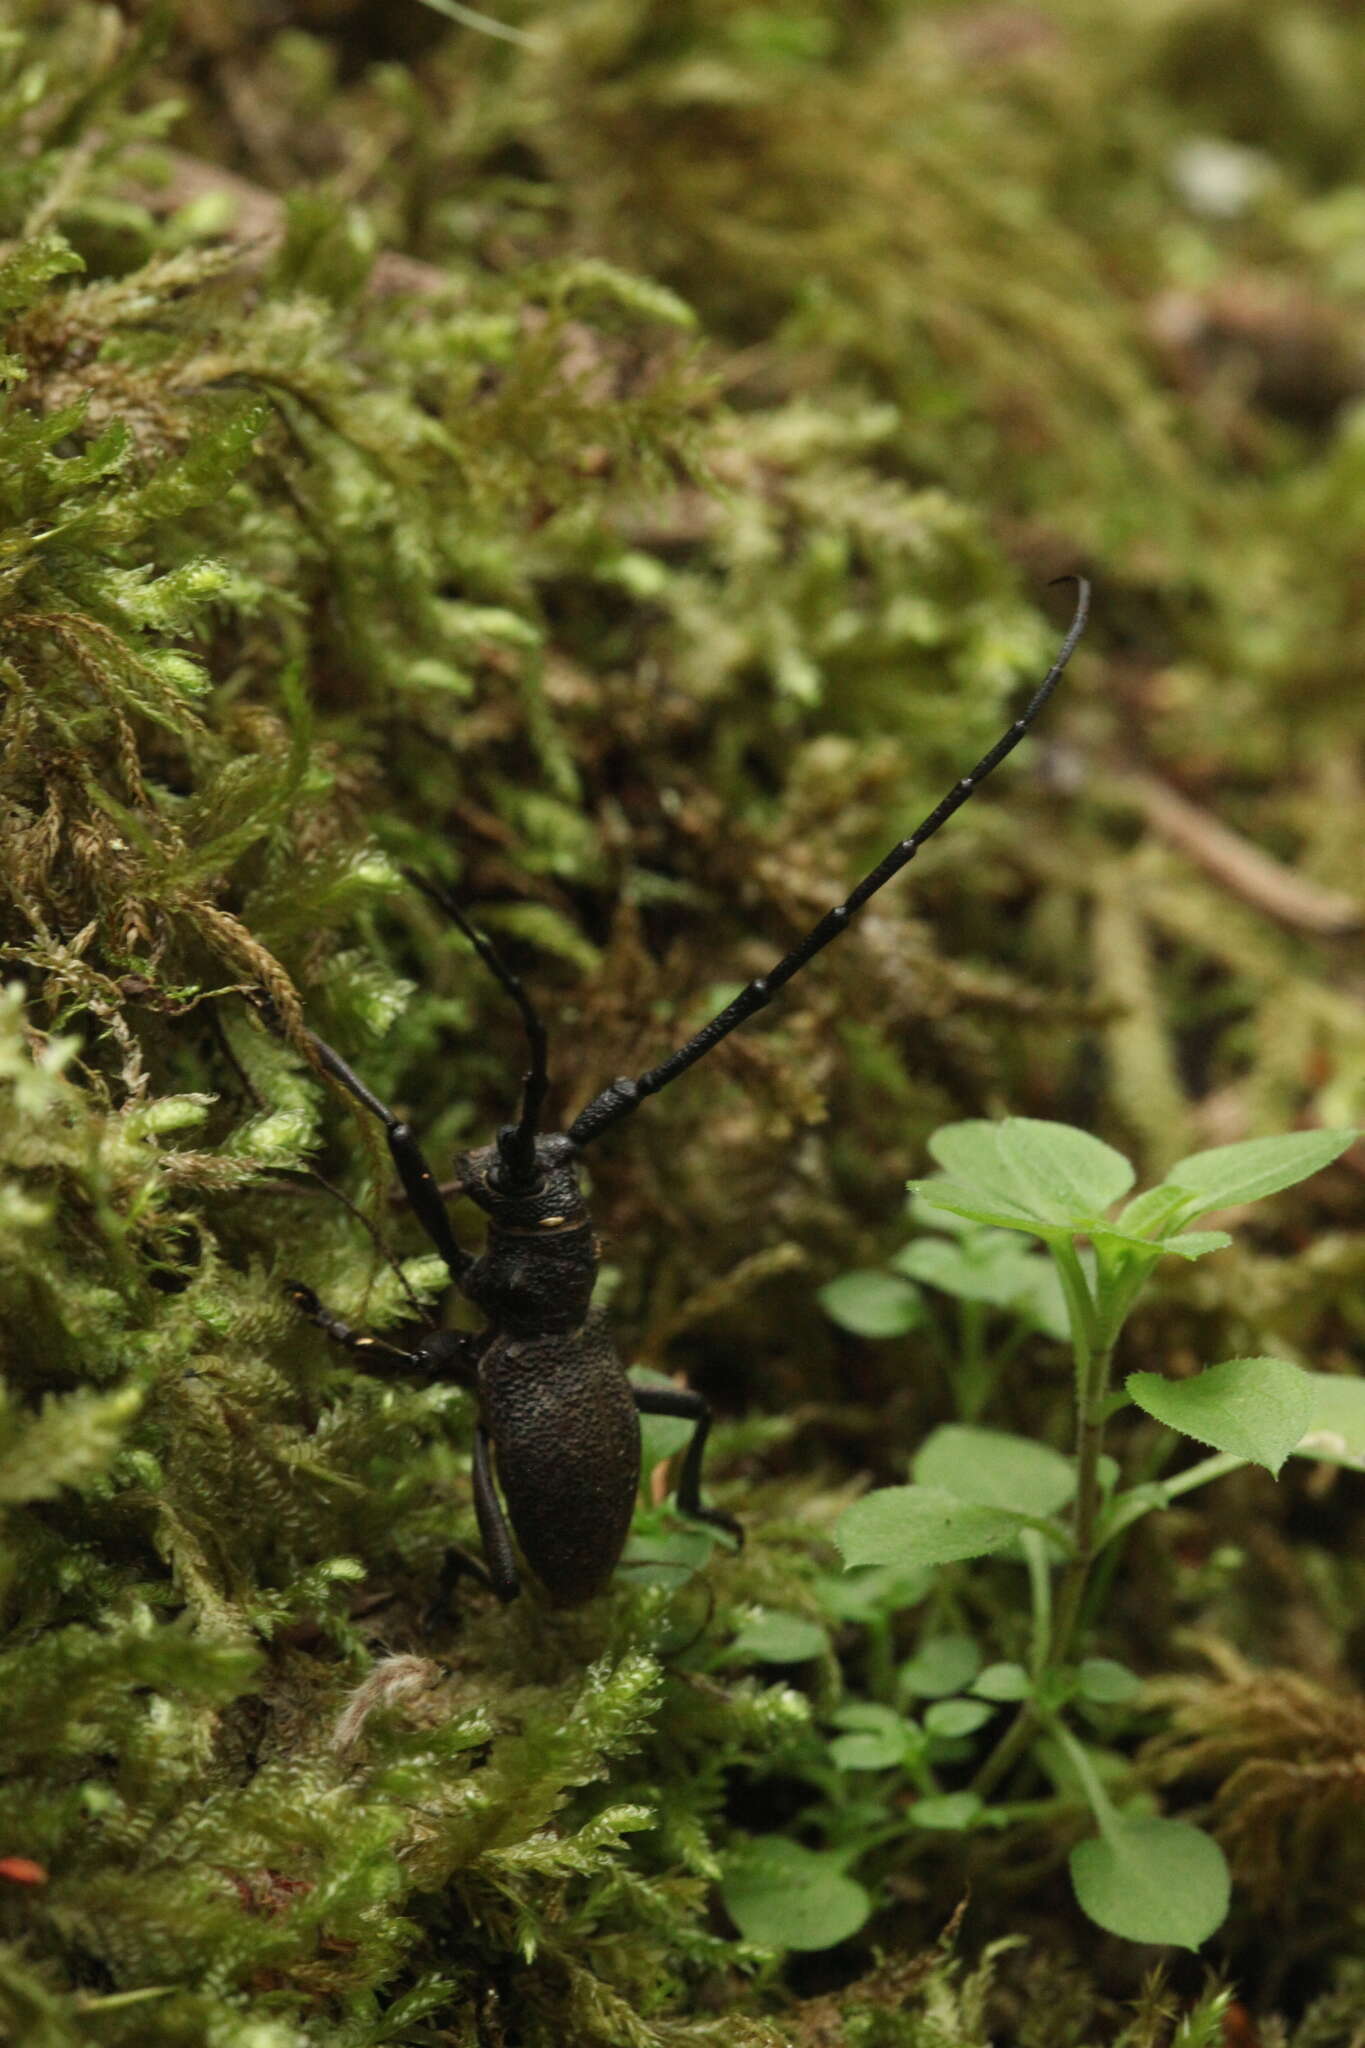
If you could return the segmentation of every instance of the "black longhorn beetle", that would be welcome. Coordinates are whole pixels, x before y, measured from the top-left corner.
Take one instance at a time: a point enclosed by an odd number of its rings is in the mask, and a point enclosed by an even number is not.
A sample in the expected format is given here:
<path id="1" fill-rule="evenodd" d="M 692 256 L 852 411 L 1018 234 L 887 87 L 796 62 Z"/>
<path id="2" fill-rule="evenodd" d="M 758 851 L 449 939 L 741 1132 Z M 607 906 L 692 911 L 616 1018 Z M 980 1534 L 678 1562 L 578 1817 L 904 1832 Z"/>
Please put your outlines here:
<path id="1" fill-rule="evenodd" d="M 479 1407 L 473 1450 L 473 1492 L 486 1567 L 472 1566 L 503 1602 L 515 1598 L 520 1584 L 511 1535 L 556 1605 L 583 1604 L 606 1586 L 624 1548 L 640 1478 L 639 1412 L 684 1417 L 695 1425 L 682 1462 L 676 1497 L 680 1512 L 743 1539 L 736 1519 L 701 1503 L 699 1478 L 711 1414 L 701 1396 L 689 1390 L 637 1387 L 629 1380 L 592 1297 L 600 1256 L 575 1166 L 584 1149 L 711 1051 L 729 1033 L 763 1008 L 933 836 L 1020 741 L 1044 707 L 1085 628 L 1090 585 L 1076 576 L 1076 613 L 1056 659 L 1021 716 L 911 834 L 901 841 L 766 974 L 747 986 L 678 1050 L 644 1074 L 610 1081 L 561 1134 L 540 1134 L 538 1125 L 548 1086 L 546 1031 L 522 984 L 455 903 L 419 877 L 410 877 L 455 922 L 519 1010 L 530 1053 L 518 1122 L 500 1128 L 494 1143 L 460 1155 L 455 1165 L 460 1187 L 489 1217 L 485 1249 L 475 1257 L 456 1241 L 437 1184 L 411 1128 L 375 1096 L 337 1053 L 310 1033 L 319 1062 L 384 1128 L 395 1167 L 412 1208 L 460 1290 L 488 1319 L 478 1333 L 433 1330 L 411 1352 L 346 1326 L 302 1283 L 287 1284 L 293 1301 L 326 1336 L 358 1353 L 383 1352 L 433 1376 L 450 1377 L 476 1391 Z"/>

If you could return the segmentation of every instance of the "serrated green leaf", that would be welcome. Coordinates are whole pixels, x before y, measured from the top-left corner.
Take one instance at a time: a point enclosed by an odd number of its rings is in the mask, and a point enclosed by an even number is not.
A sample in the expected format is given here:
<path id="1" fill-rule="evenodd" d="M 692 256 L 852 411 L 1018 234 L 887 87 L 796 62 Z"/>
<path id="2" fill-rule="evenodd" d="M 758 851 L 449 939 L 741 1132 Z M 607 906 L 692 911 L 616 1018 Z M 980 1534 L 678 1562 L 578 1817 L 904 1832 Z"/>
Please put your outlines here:
<path id="1" fill-rule="evenodd" d="M 1000 1306 L 1005 1279 L 1002 1269 L 1003 1262 L 971 1258 L 963 1240 L 951 1240 L 941 1236 L 925 1236 L 912 1242 L 893 1255 L 891 1264 L 895 1271 L 911 1279 L 962 1299 L 978 1300 Z M 995 1236 L 994 1242 L 1007 1244 L 1014 1250 L 1013 1240 Z M 980 1232 L 980 1241 L 989 1242 L 988 1233 Z"/>
<path id="2" fill-rule="evenodd" d="M 1077 1845 L 1068 1860 L 1078 1904 L 1097 1925 L 1128 1940 L 1197 1948 L 1221 1926 L 1228 1909 L 1231 1882 L 1222 1850 L 1210 1836 L 1188 1823 L 1157 1818 L 1129 1819 L 1118 1816 L 1101 1837 Z"/>
<path id="3" fill-rule="evenodd" d="M 940 1565 L 1008 1548 L 1029 1524 L 1027 1516 L 965 1502 L 952 1493 L 921 1485 L 884 1488 L 853 1504 L 840 1521 L 835 1535 L 849 1565 L 876 1564 Z"/>
<path id="4" fill-rule="evenodd" d="M 1309 1418 L 1302 1438 L 1295 1448 L 1295 1454 L 1320 1462 L 1365 1471 L 1365 1377 L 1320 1373 L 1307 1373 L 1310 1393 Z"/>
<path id="5" fill-rule="evenodd" d="M 1045 1238 L 1070 1235 L 1085 1230 L 1131 1187 L 1134 1171 L 1122 1155 L 1089 1134 L 1064 1124 L 1013 1117 L 997 1124 L 975 1118 L 942 1128 L 928 1141 L 931 1154 L 946 1171 L 946 1179 L 910 1184 L 928 1203 L 997 1227 L 1028 1230 Z"/>
<path id="6" fill-rule="evenodd" d="M 1290 1363 L 1270 1357 L 1225 1361 L 1188 1380 L 1174 1381 L 1155 1373 L 1131 1374 L 1124 1384 L 1131 1399 L 1155 1419 L 1215 1449 L 1262 1464 L 1275 1473 L 1300 1442 L 1308 1426 L 1312 1410 L 1312 1389 L 1307 1375 Z"/>
<path id="7" fill-rule="evenodd" d="M 976 1184 L 985 1189 L 993 1189 L 1016 1203 L 1020 1197 L 1012 1174 L 1002 1166 L 999 1150 L 1000 1122 L 974 1117 L 941 1127 L 928 1139 L 928 1149 L 932 1157 L 951 1177 Z"/>
<path id="8" fill-rule="evenodd" d="M 1126 1231 L 1115 1225 L 1101 1223 L 1091 1227 L 1090 1235 L 1097 1251 L 1109 1247 L 1130 1247 L 1142 1253 L 1151 1263 L 1168 1254 L 1183 1257 L 1191 1261 L 1226 1247 L 1233 1242 L 1228 1233 L 1220 1231 L 1194 1232 L 1179 1232 L 1163 1238 L 1153 1238 Z"/>
<path id="9" fill-rule="evenodd" d="M 814 1590 L 822 1606 L 837 1619 L 865 1623 L 887 1614 L 916 1606 L 929 1596 L 933 1582 L 931 1571 L 894 1565 L 872 1568 L 850 1568 L 842 1573 L 824 1575 L 816 1581 Z"/>
<path id="10" fill-rule="evenodd" d="M 1185 1221 L 1214 1207 L 1228 1207 L 1258 1200 L 1304 1180 L 1337 1158 L 1359 1135 L 1353 1128 L 1289 1133 L 1244 1141 L 1191 1155 L 1173 1165 L 1164 1185 L 1184 1191 L 1191 1199 L 1184 1212 Z"/>
<path id="11" fill-rule="evenodd" d="M 1233 1241 L 1229 1233 L 1215 1230 L 1199 1232 L 1187 1231 L 1178 1233 L 1160 1240 L 1160 1248 L 1164 1254 L 1174 1255 L 1192 1261 L 1215 1251 L 1227 1248 Z"/>
<path id="12" fill-rule="evenodd" d="M 1070 1232 L 1043 1223 L 1031 1212 L 997 1191 L 984 1189 L 976 1184 L 945 1175 L 907 1183 L 912 1192 L 931 1208 L 945 1210 L 970 1222 L 1002 1229 L 1023 1231 L 1035 1236 L 1069 1236 Z"/>
<path id="13" fill-rule="evenodd" d="M 1052 1448 L 1005 1432 L 951 1423 L 932 1431 L 916 1454 L 912 1466 L 913 1478 L 921 1485 L 942 1490 L 964 1501 L 1039 1518 L 1052 1514 L 1072 1497 L 1076 1485 L 1073 1463 Z"/>
<path id="14" fill-rule="evenodd" d="M 1113 1148 L 1088 1133 L 1066 1124 L 1027 1118 L 1009 1118 L 999 1126 L 998 1151 L 1020 1189 L 1027 1190 L 1029 1205 L 1047 1220 L 1063 1225 L 1102 1215 L 1133 1186 L 1134 1171 L 1130 1163 Z"/>

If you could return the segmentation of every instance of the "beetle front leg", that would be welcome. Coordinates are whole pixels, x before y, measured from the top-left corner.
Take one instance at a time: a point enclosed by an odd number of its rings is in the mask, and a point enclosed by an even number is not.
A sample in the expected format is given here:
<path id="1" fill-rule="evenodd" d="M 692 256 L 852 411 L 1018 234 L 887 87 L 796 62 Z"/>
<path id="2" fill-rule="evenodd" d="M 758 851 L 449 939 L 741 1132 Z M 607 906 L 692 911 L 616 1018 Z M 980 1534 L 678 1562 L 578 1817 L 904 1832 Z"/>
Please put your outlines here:
<path id="1" fill-rule="evenodd" d="M 695 1426 L 684 1455 L 675 1496 L 677 1508 L 684 1515 L 720 1529 L 733 1537 L 741 1549 L 744 1543 L 744 1531 L 737 1519 L 724 1511 L 707 1508 L 701 1504 L 700 1485 L 703 1454 L 712 1419 L 709 1407 L 701 1395 L 692 1390 L 632 1386 L 636 1406 L 640 1413 L 679 1417 L 693 1421 Z"/>
<path id="2" fill-rule="evenodd" d="M 408 1368 L 467 1387 L 474 1386 L 478 1338 L 468 1333 L 442 1330 L 429 1331 L 410 1349 L 366 1332 L 356 1330 L 326 1307 L 312 1289 L 299 1281 L 285 1281 L 285 1291 L 301 1313 L 333 1342 L 363 1358 L 378 1355 L 396 1360 Z"/>
<path id="3" fill-rule="evenodd" d="M 474 1260 L 455 1240 L 438 1185 L 412 1129 L 368 1088 L 346 1061 L 313 1032 L 307 1035 L 322 1065 L 347 1092 L 382 1123 L 392 1160 L 413 1211 L 443 1260 L 457 1286 L 461 1284 Z"/>

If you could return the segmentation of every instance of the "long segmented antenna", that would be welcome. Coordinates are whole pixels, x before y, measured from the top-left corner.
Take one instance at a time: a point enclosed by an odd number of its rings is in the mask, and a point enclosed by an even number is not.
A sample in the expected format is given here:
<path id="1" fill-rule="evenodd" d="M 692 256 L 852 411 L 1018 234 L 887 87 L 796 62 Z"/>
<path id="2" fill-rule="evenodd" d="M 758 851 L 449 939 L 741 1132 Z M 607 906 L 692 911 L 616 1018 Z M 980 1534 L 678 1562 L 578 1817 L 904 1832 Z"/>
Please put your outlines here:
<path id="1" fill-rule="evenodd" d="M 535 1180 L 535 1141 L 548 1085 L 548 1043 L 544 1025 L 520 979 L 509 968 L 487 935 L 471 922 L 453 897 L 414 870 L 404 869 L 406 876 L 467 938 L 486 967 L 517 1005 L 527 1038 L 531 1064 L 523 1079 L 522 1105 L 519 1121 L 499 1134 L 499 1146 L 512 1183 L 526 1185 Z"/>
<path id="2" fill-rule="evenodd" d="M 1080 575 L 1055 579 L 1076 582 L 1078 596 L 1073 621 L 1057 656 L 1023 713 L 969 773 L 962 778 L 908 838 L 901 840 L 856 886 L 843 902 L 826 912 L 801 941 L 764 976 L 749 982 L 741 993 L 662 1063 L 633 1079 L 624 1076 L 611 1082 L 581 1111 L 569 1128 L 568 1135 L 580 1149 L 593 1142 L 612 1124 L 633 1112 L 643 1100 L 659 1092 L 767 1004 L 812 958 L 844 931 L 853 915 L 916 855 L 1018 744 L 1046 705 L 1084 630 L 1089 612 L 1090 584 Z"/>

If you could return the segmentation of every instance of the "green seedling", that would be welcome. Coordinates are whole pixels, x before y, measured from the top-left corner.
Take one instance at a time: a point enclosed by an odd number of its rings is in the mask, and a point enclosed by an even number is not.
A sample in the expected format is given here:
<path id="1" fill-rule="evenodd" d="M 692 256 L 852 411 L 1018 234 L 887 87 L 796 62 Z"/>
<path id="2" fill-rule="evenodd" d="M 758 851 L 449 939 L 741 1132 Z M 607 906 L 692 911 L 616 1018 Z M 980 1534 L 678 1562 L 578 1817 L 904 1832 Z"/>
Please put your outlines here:
<path id="1" fill-rule="evenodd" d="M 988 1556 L 1022 1565 L 1027 1589 L 1027 1659 L 991 1661 L 963 1634 L 932 1635 L 897 1673 L 889 1673 L 887 1601 L 863 1598 L 869 1630 L 880 1631 L 873 1686 L 880 1699 L 839 1709 L 827 1750 L 841 1772 L 897 1771 L 911 1788 L 905 1819 L 930 1830 L 1005 1826 L 1026 1807 L 999 1803 L 1028 1756 L 1042 1766 L 1063 1804 L 1087 1806 L 1097 1831 L 1070 1853 L 1076 1899 L 1098 1926 L 1131 1940 L 1199 1947 L 1226 1917 L 1230 1880 L 1219 1844 L 1197 1827 L 1121 1801 L 1125 1761 L 1107 1744 L 1140 1688 L 1136 1675 L 1111 1659 L 1086 1654 L 1086 1638 L 1120 1541 L 1141 1517 L 1248 1463 L 1277 1473 L 1291 1454 L 1365 1469 L 1365 1385 L 1266 1356 L 1224 1360 L 1187 1379 L 1134 1370 L 1116 1384 L 1115 1353 L 1129 1314 L 1162 1258 L 1200 1259 L 1231 1244 L 1225 1230 L 1193 1228 L 1204 1217 L 1280 1192 L 1332 1162 L 1354 1138 L 1351 1130 L 1305 1132 L 1225 1146 L 1182 1159 L 1160 1185 L 1133 1196 L 1134 1169 L 1114 1148 L 1064 1124 L 1014 1119 L 957 1123 L 939 1131 L 929 1145 L 942 1174 L 912 1185 L 916 1216 L 938 1218 L 953 1235 L 921 1238 L 896 1259 L 893 1272 L 850 1275 L 825 1290 L 824 1305 L 844 1325 L 890 1335 L 898 1300 L 902 1329 L 925 1328 L 924 1286 L 954 1295 L 965 1311 L 1011 1315 L 1000 1349 L 987 1354 L 984 1323 L 964 1318 L 958 1421 L 933 1430 L 914 1457 L 910 1484 L 876 1490 L 844 1514 L 837 1533 L 854 1588 L 903 1585 L 919 1599 L 947 1567 Z M 1074 1361 L 1074 1440 L 1068 1452 L 976 1421 L 1002 1369 L 1028 1329 L 1060 1332 L 1035 1252 L 1006 1251 L 1007 1233 L 1039 1240 L 1049 1261 Z M 1136 1407 L 1206 1454 L 1165 1479 L 1126 1479 L 1105 1445 L 1116 1415 Z"/>

